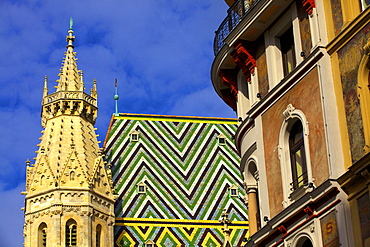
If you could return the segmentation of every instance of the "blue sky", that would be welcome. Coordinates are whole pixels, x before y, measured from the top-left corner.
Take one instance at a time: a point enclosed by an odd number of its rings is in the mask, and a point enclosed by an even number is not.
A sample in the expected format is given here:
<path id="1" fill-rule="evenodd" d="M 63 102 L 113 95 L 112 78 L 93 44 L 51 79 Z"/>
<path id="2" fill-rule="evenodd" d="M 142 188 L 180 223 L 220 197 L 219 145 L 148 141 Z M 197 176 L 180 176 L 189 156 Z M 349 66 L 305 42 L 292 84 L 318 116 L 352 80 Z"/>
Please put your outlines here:
<path id="1" fill-rule="evenodd" d="M 210 70 L 213 59 L 213 44 L 214 32 L 226 15 L 227 6 L 223 0 L 145 0 L 141 1 L 125 0 L 108 0 L 104 1 L 90 0 L 59 0 L 45 1 L 39 0 L 19 1 L 1 0 L 0 5 L 0 44 L 1 48 L 0 71 L 0 127 L 2 131 L 0 157 L 0 246 L 21 246 L 23 239 L 22 235 L 23 213 L 20 209 L 23 205 L 24 197 L 19 193 L 24 190 L 25 172 L 25 160 L 35 157 L 36 145 L 41 134 L 40 115 L 43 80 L 44 75 L 48 75 L 50 92 L 53 92 L 66 44 L 65 39 L 69 26 L 69 18 L 74 17 L 75 47 L 79 61 L 78 66 L 83 71 L 87 89 L 91 88 L 92 79 L 97 78 L 99 110 L 96 128 L 102 142 L 114 109 L 114 79 L 119 78 L 119 112 L 200 116 L 235 117 L 235 113 L 217 96 L 210 80 Z"/>

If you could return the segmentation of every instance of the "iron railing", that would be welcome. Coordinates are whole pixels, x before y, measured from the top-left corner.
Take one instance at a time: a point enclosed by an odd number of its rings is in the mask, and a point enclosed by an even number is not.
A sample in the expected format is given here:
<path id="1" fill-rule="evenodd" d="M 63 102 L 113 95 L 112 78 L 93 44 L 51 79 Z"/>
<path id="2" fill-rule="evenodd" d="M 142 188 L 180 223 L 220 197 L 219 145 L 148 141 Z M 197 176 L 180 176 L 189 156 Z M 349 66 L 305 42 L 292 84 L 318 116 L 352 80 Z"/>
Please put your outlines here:
<path id="1" fill-rule="evenodd" d="M 305 173 L 303 173 L 290 183 L 291 187 L 291 191 L 292 189 L 293 191 L 299 188 L 300 187 L 308 185 L 308 175 L 306 171 Z"/>
<path id="2" fill-rule="evenodd" d="M 238 24 L 253 8 L 260 0 L 238 0 L 228 9 L 227 14 L 227 16 L 223 21 L 216 32 L 215 31 L 214 48 L 214 55 L 216 56 L 223 46 L 225 45 L 224 40 L 229 34 Z"/>

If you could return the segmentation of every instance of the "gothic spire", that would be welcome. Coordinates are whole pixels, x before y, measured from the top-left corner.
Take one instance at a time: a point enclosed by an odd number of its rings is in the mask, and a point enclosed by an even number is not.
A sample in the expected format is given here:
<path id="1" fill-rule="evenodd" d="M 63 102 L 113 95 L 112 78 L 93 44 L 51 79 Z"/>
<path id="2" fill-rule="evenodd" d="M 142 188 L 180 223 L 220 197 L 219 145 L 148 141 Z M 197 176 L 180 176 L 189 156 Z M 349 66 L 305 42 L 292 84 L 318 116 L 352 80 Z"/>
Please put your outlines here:
<path id="1" fill-rule="evenodd" d="M 77 63 L 76 52 L 74 52 L 74 47 L 73 43 L 75 39 L 74 32 L 72 28 L 73 25 L 73 21 L 71 17 L 70 22 L 70 28 L 66 37 L 67 44 L 66 49 L 68 50 L 64 53 L 65 57 L 63 59 L 62 66 L 58 75 L 59 79 L 57 80 L 58 84 L 56 87 L 58 89 L 55 91 L 83 91 L 84 89 L 82 73 L 77 67 Z"/>

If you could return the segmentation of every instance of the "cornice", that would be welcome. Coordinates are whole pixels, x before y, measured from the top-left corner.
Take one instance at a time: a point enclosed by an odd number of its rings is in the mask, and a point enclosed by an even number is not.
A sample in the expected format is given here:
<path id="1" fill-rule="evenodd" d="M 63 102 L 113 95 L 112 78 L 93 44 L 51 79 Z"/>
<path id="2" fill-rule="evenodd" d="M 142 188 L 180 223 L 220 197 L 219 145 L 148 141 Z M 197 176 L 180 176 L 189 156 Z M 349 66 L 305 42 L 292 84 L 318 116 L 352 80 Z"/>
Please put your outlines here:
<path id="1" fill-rule="evenodd" d="M 26 200 L 30 200 L 36 197 L 43 196 L 45 196 L 50 193 L 55 192 L 53 193 L 57 192 L 61 193 L 62 192 L 86 192 L 91 194 L 105 199 L 113 203 L 115 202 L 115 200 L 102 194 L 97 192 L 92 189 L 88 188 L 54 188 L 46 190 L 35 194 L 30 195 L 32 196 L 27 196 L 27 194 L 25 198 Z"/>
<path id="2" fill-rule="evenodd" d="M 250 241 L 245 245 L 246 247 L 259 245 L 260 244 L 266 244 L 282 235 L 281 240 L 282 241 L 291 234 L 295 232 L 297 228 L 310 223 L 315 218 L 319 217 L 334 208 L 341 201 L 340 199 L 334 200 L 340 192 L 337 187 L 336 181 L 329 179 L 311 192 L 307 193 L 295 202 L 290 205 L 275 216 L 262 228 L 253 235 L 251 237 Z M 296 220 L 304 216 L 307 218 L 303 222 L 299 222 Z"/>
<path id="3" fill-rule="evenodd" d="M 331 55 L 339 50 L 351 39 L 359 32 L 368 24 L 370 23 L 370 8 L 368 8 L 346 25 L 340 33 L 331 41 L 329 43 L 326 47 L 328 54 Z"/>

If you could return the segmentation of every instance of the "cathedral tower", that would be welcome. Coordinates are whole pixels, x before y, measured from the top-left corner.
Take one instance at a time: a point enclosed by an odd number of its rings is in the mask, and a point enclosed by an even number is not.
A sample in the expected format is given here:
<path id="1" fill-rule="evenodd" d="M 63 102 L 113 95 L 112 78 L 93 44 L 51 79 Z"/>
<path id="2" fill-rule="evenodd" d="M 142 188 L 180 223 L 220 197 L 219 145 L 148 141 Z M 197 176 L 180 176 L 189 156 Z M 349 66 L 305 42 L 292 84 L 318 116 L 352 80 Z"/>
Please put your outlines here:
<path id="1" fill-rule="evenodd" d="M 24 245 L 29 247 L 44 246 L 82 246 L 87 247 L 94 246 L 113 246 L 114 202 L 110 170 L 103 161 L 103 156 L 99 147 L 95 132 L 94 125 L 97 115 L 97 101 L 96 80 L 89 94 L 84 92 L 83 72 L 77 68 L 77 60 L 73 43 L 75 38 L 71 25 L 67 38 L 67 48 L 57 82 L 56 92 L 48 94 L 47 78 L 45 76 L 42 104 L 42 124 L 44 128 L 34 164 L 27 162 L 26 189 L 24 193 L 26 197 L 24 233 L 25 241 Z"/>

